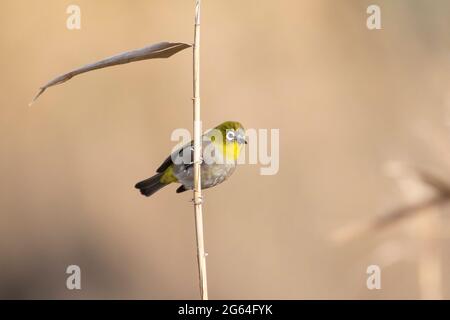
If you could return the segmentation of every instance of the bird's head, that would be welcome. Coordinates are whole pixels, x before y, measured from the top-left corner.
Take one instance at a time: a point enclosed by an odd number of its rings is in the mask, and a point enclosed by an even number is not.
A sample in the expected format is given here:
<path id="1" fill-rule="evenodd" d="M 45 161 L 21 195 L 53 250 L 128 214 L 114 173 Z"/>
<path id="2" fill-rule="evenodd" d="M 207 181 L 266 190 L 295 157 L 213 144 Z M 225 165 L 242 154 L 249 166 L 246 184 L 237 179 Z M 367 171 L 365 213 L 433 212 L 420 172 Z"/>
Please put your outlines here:
<path id="1" fill-rule="evenodd" d="M 216 130 L 220 131 L 221 135 L 222 135 L 224 144 L 235 143 L 239 145 L 246 144 L 247 142 L 245 138 L 245 131 L 241 123 L 234 121 L 228 121 L 221 124 L 215 128 Z"/>
<path id="2" fill-rule="evenodd" d="M 239 156 L 241 147 L 245 144 L 247 144 L 245 137 L 245 131 L 243 127 L 239 122 L 233 121 L 227 121 L 215 127 L 213 131 L 215 134 L 211 135 L 211 141 L 217 145 L 223 148 L 222 152 L 226 157 L 228 159 L 233 160 L 237 160 L 238 156 Z"/>

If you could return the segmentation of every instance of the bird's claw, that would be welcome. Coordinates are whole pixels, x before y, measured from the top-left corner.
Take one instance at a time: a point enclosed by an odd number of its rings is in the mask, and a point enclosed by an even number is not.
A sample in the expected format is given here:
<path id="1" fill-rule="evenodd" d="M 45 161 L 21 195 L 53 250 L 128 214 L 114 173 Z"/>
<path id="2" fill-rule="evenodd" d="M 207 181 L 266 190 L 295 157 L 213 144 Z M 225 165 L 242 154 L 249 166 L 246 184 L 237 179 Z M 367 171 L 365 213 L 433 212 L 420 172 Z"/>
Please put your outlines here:
<path id="1" fill-rule="evenodd" d="M 203 201 L 203 196 L 198 196 L 196 200 L 196 198 L 192 198 L 191 201 L 192 202 L 196 205 L 198 205 L 203 204 L 204 200 Z"/>

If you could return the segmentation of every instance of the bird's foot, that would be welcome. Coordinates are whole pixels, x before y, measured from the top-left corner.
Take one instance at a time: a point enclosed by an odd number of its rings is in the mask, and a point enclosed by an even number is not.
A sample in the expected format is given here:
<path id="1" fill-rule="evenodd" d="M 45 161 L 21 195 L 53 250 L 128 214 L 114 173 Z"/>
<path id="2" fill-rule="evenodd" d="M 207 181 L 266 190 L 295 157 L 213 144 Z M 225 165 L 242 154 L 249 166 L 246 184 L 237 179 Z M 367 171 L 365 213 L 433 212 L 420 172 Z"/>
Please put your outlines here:
<path id="1" fill-rule="evenodd" d="M 196 205 L 200 205 L 203 204 L 204 200 L 203 201 L 203 196 L 197 196 L 197 198 L 192 198 L 191 201 L 192 202 Z"/>

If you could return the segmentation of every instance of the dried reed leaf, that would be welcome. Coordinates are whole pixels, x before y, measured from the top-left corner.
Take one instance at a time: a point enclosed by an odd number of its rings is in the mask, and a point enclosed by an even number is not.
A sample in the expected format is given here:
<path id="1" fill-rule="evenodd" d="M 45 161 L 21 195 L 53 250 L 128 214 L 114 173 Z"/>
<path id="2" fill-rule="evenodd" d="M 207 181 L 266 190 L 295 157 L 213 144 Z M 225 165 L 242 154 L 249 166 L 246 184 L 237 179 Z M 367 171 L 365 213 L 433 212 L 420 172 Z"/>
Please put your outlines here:
<path id="1" fill-rule="evenodd" d="M 84 66 L 59 76 L 50 81 L 40 88 L 38 92 L 30 104 L 31 105 L 36 101 L 39 96 L 43 94 L 46 89 L 53 86 L 64 83 L 73 77 L 80 74 L 99 69 L 132 62 L 150 59 L 163 58 L 168 58 L 177 53 L 192 46 L 184 43 L 176 43 L 163 42 L 155 44 L 143 48 L 125 52 L 90 64 Z"/>

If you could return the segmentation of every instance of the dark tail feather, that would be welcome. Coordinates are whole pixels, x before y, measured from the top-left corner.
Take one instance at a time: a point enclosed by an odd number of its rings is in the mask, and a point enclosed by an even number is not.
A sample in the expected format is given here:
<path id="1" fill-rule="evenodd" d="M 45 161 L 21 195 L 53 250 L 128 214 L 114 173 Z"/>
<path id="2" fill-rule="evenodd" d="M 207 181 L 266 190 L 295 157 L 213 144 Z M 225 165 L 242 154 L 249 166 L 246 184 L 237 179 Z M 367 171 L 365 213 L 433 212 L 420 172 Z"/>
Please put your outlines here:
<path id="1" fill-rule="evenodd" d="M 176 193 L 181 193 L 187 191 L 187 190 L 184 185 L 181 185 L 178 189 L 177 187 Z"/>
<path id="2" fill-rule="evenodd" d="M 157 173 L 157 174 L 147 179 L 140 182 L 135 185 L 135 188 L 139 189 L 141 193 L 142 194 L 148 197 L 155 193 L 156 192 L 160 189 L 167 185 L 167 184 L 162 183 L 161 184 L 160 179 L 163 174 L 164 173 Z"/>

